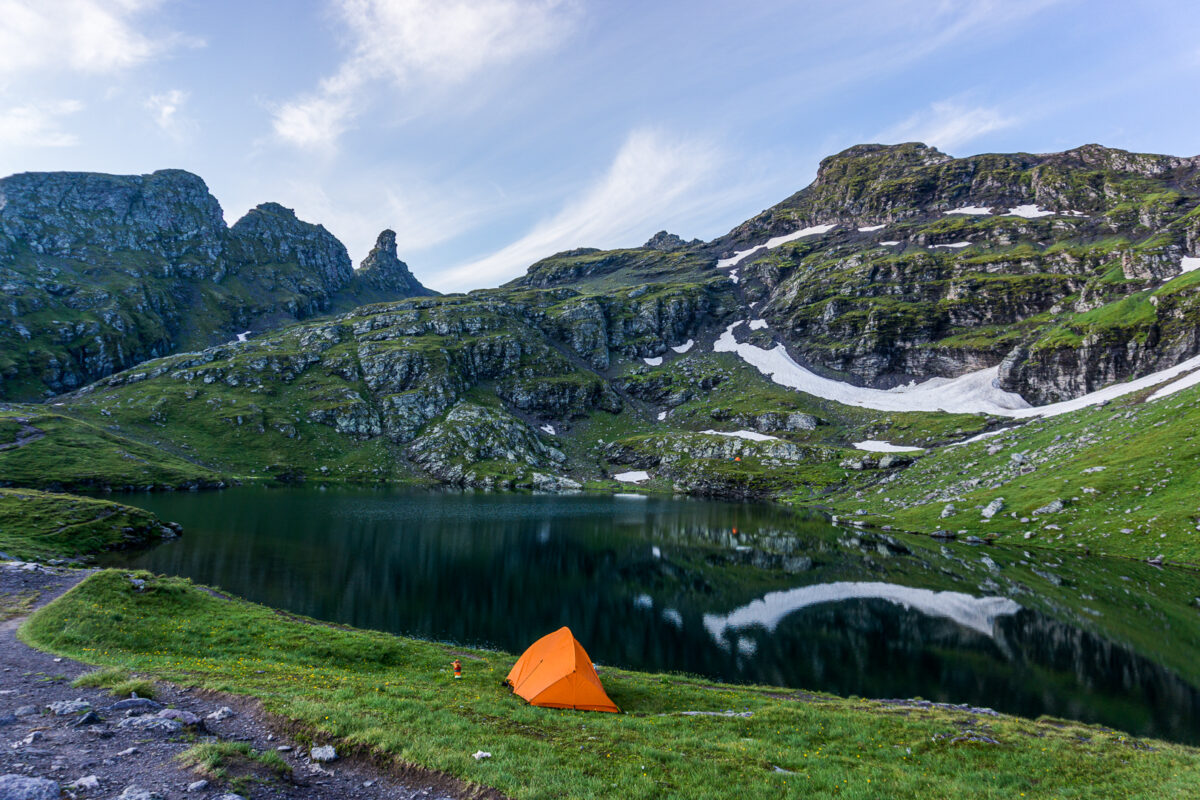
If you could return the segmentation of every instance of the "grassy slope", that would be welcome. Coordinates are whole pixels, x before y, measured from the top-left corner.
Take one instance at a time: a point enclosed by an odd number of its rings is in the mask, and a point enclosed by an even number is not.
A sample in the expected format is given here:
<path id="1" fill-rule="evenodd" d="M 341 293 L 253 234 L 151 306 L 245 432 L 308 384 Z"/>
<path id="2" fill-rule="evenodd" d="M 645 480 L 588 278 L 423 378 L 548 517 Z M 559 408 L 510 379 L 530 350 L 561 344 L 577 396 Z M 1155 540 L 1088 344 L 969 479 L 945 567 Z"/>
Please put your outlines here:
<path id="1" fill-rule="evenodd" d="M 126 667 L 160 678 L 261 697 L 267 710 L 293 719 L 317 741 L 340 740 L 342 746 L 372 750 L 401 763 L 434 769 L 496 788 L 513 797 L 660 797 L 723 798 L 742 793 L 849 797 L 1167 797 L 1200 792 L 1200 752 L 1158 741 L 1148 745 L 1105 730 L 1051 720 L 1038 721 L 886 706 L 880 703 L 749 687 L 716 686 L 693 678 L 603 670 L 606 689 L 626 713 L 614 716 L 528 707 L 498 684 L 514 657 L 314 624 L 241 601 L 215 598 L 176 578 L 151 579 L 145 593 L 137 593 L 121 572 L 107 571 L 95 575 L 35 615 L 20 633 L 28 643 L 93 663 Z M 751 717 L 685 717 L 681 710 L 752 711 Z M 999 741 L 998 745 L 950 741 L 967 728 Z M 461 653 L 467 663 L 463 682 L 449 680 L 448 661 Z M 494 754 L 480 763 L 469 755 L 479 748 Z"/>
<path id="2" fill-rule="evenodd" d="M 1110 403 L 1042 421 L 1031 421 L 1002 435 L 958 447 L 935 449 L 889 483 L 865 488 L 857 498 L 853 486 L 831 499 L 831 505 L 844 512 L 865 509 L 877 524 L 891 524 L 900 529 L 927 532 L 943 528 L 975 535 L 996 534 L 1000 540 L 1026 543 L 1024 533 L 1030 532 L 1029 545 L 1064 547 L 1086 546 L 1103 553 L 1144 558 L 1166 553 L 1172 560 L 1200 563 L 1200 503 L 1195 492 L 1195 477 L 1200 471 L 1200 386 L 1158 401 L 1146 402 L 1150 389 Z M 1004 498 L 1006 508 L 987 523 L 978 509 L 998 497 Z M 1062 512 L 1037 516 L 1032 512 L 1058 499 L 1067 505 Z M 1012 455 L 1023 454 L 1035 469 L 1024 475 Z M 939 514 L 951 502 L 959 513 L 943 519 Z M 862 476 L 863 483 L 878 476 Z"/>
<path id="3" fill-rule="evenodd" d="M 77 556 L 149 541 L 159 536 L 162 524 L 155 515 L 140 509 L 99 499 L 48 493 L 25 489 L 0 489 L 0 551 L 16 558 L 27 560 Z"/>
<path id="4" fill-rule="evenodd" d="M 171 454 L 156 446 L 133 440 L 95 425 L 34 406 L 17 406 L 0 412 L 0 431 L 7 431 L 11 441 L 21 429 L 27 433 L 30 426 L 42 435 L 21 446 L 0 451 L 0 484 L 40 487 L 86 488 L 155 487 L 214 484 L 222 478 L 214 471 Z"/>

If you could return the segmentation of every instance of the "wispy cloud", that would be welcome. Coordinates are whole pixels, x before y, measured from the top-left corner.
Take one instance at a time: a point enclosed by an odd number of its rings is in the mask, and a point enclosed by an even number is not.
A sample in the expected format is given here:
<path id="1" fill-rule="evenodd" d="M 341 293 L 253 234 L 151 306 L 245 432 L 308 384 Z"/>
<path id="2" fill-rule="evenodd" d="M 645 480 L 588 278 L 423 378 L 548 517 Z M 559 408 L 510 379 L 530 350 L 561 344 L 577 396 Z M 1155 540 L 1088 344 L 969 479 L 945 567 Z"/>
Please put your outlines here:
<path id="1" fill-rule="evenodd" d="M 135 66 L 178 46 L 196 46 L 202 44 L 200 40 L 172 32 L 150 33 L 137 26 L 144 15 L 161 4 L 157 0 L 0 0 L 0 77 L 17 75 L 27 71 L 66 69 L 91 73 L 108 73 Z"/>
<path id="2" fill-rule="evenodd" d="M 700 214 L 718 195 L 711 191 L 697 191 L 711 181 L 721 159 L 715 147 L 703 141 L 676 139 L 652 130 L 638 130 L 629 135 L 605 174 L 573 202 L 552 217 L 535 225 L 527 234 L 492 254 L 440 274 L 437 286 L 453 290 L 493 285 L 520 274 L 530 263 L 559 251 L 582 246 L 607 247 L 637 244 L 664 225 Z"/>
<path id="3" fill-rule="evenodd" d="M 521 57 L 556 48 L 573 29 L 577 14 L 574 3 L 567 0 L 335 0 L 335 11 L 348 30 L 352 51 L 334 74 L 322 80 L 316 90 L 277 107 L 274 114 L 274 131 L 281 140 L 306 148 L 331 148 L 350 126 L 360 109 L 366 104 L 365 89 L 379 81 L 404 90 L 422 82 L 443 86 L 459 83 L 487 69 L 503 65 Z"/>
<path id="4" fill-rule="evenodd" d="M 162 130 L 173 137 L 180 137 L 184 133 L 185 121 L 180 111 L 188 99 L 189 93 L 179 89 L 172 89 L 162 93 L 150 95 L 143 104 L 150 111 L 155 124 Z"/>
<path id="5" fill-rule="evenodd" d="M 877 141 L 888 143 L 919 141 L 946 150 L 953 150 L 986 134 L 1018 124 L 1020 119 L 1007 115 L 995 108 L 979 106 L 972 107 L 953 100 L 945 100 L 932 103 L 929 108 L 917 112 L 873 137 Z"/>
<path id="6" fill-rule="evenodd" d="M 62 118 L 78 112 L 83 108 L 83 104 L 73 99 L 54 102 L 30 104 L 0 110 L 0 146 L 21 147 L 69 147 L 78 144 L 77 137 L 61 128 L 60 122 Z"/>

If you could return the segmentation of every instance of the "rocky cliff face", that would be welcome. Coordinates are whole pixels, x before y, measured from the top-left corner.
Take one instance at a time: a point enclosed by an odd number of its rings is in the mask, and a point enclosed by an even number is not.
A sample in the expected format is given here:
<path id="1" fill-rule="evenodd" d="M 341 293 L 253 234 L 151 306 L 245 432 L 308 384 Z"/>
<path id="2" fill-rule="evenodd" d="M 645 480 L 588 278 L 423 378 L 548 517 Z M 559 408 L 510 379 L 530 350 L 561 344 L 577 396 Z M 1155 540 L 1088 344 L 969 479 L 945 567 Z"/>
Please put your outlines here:
<path id="1" fill-rule="evenodd" d="M 1184 271 L 1185 259 L 1200 255 L 1200 159 L 1136 154 L 1090 145 L 1057 154 L 984 155 L 956 160 L 922 144 L 893 146 L 863 145 L 823 160 L 815 183 L 708 245 L 708 252 L 724 258 L 814 225 L 823 231 L 753 251 L 735 266 L 738 289 L 797 359 L 831 376 L 883 388 L 936 376 L 950 377 L 1000 364 L 1002 386 L 1038 404 L 1074 397 L 1110 383 L 1170 366 L 1200 350 L 1196 332 L 1200 295 Z"/>
<path id="2" fill-rule="evenodd" d="M 152 357 L 227 341 L 244 331 L 262 331 L 333 309 L 355 306 L 360 294 L 369 301 L 390 300 L 427 292 L 388 265 L 379 265 L 359 281 L 342 244 L 323 227 L 298 220 L 292 211 L 272 202 L 260 205 L 228 229 L 219 206 L 199 177 L 179 170 L 164 170 L 140 177 L 81 173 L 25 173 L 0 180 L 0 282 L 5 302 L 0 309 L 0 398 L 32 398 L 65 391 Z"/>

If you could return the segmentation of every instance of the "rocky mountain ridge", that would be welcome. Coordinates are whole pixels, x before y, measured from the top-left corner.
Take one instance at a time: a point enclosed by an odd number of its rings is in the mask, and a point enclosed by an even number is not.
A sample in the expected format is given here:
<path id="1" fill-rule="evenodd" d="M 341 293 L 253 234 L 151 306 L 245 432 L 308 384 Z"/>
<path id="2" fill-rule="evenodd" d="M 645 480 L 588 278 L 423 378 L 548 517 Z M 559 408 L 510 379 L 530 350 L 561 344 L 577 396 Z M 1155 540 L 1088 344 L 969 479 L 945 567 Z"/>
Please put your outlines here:
<path id="1" fill-rule="evenodd" d="M 393 236 L 392 263 L 357 274 L 343 245 L 323 227 L 298 220 L 293 211 L 275 203 L 263 203 L 227 228 L 219 205 L 200 178 L 181 170 L 162 170 L 148 175 L 124 176 L 84 173 L 25 173 L 0 179 L 0 282 L 6 301 L 0 312 L 0 398 L 31 398 L 65 391 L 137 363 L 181 349 L 199 348 L 362 302 L 388 300 L 428 293 L 395 257 Z"/>

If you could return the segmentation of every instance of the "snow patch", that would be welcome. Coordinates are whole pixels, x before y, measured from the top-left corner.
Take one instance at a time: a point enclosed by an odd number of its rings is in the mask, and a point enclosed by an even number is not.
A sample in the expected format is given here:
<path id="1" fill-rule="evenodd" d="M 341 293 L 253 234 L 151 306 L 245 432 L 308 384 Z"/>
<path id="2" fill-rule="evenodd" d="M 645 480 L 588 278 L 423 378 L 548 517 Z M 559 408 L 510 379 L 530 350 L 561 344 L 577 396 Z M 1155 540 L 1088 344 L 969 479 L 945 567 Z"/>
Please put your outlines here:
<path id="1" fill-rule="evenodd" d="M 662 364 L 664 358 L 660 357 L 647 358 L 643 358 L 644 363 L 650 366 L 658 366 Z"/>
<path id="2" fill-rule="evenodd" d="M 759 330 L 764 329 L 768 327 L 768 322 L 764 319 L 755 319 L 749 321 L 749 328 L 752 330 Z"/>
<path id="3" fill-rule="evenodd" d="M 729 258 L 718 260 L 716 266 L 719 270 L 733 267 L 750 255 L 762 249 L 773 249 L 785 243 L 807 236 L 825 233 L 834 228 L 836 224 L 826 224 L 807 227 L 786 235 L 771 238 L 765 244 L 756 246 L 745 250 L 739 251 Z"/>
<path id="4" fill-rule="evenodd" d="M 725 647 L 727 634 L 753 627 L 761 627 L 772 633 L 785 617 L 802 609 L 817 605 L 863 599 L 875 599 L 887 601 L 907 609 L 914 609 L 928 616 L 948 619 L 991 638 L 997 618 L 1016 614 L 1022 607 L 1007 597 L 976 597 L 962 593 L 915 588 L 880 582 L 834 582 L 769 593 L 725 615 L 705 614 L 702 623 L 717 643 Z"/>
<path id="5" fill-rule="evenodd" d="M 880 230 L 886 227 L 886 223 L 872 226 L 868 226 L 858 227 L 858 232 L 871 232 L 875 231 Z"/>
<path id="6" fill-rule="evenodd" d="M 657 418 L 658 421 L 662 421 L 666 419 L 667 415 L 667 411 L 663 411 L 658 413 Z"/>
<path id="7" fill-rule="evenodd" d="M 555 429 L 552 425 L 548 424 L 542 424 L 539 429 L 550 435 L 556 435 Z"/>
<path id="8" fill-rule="evenodd" d="M 1035 204 L 1027 204 L 1014 207 L 1007 211 L 1005 215 L 1016 216 L 1031 219 L 1054 215 L 1055 212 L 1043 209 Z"/>
<path id="9" fill-rule="evenodd" d="M 1200 384 L 1200 370 L 1198 370 L 1161 388 L 1149 396 L 1148 400 L 1153 401 L 1166 397 L 1193 386 Z"/>
<path id="10" fill-rule="evenodd" d="M 241 333 L 236 334 L 236 341 L 241 342 L 245 342 L 252 331 L 248 330 Z"/>
<path id="11" fill-rule="evenodd" d="M 738 284 L 740 280 L 738 274 L 738 270 L 732 270 L 729 274 L 729 278 L 734 284 Z"/>
<path id="12" fill-rule="evenodd" d="M 689 338 L 684 344 L 670 347 L 677 353 L 682 354 L 688 352 L 693 347 L 695 343 L 693 339 Z"/>
<path id="13" fill-rule="evenodd" d="M 958 214 L 983 216 L 992 214 L 990 209 L 986 207 L 974 206 L 963 206 L 958 208 L 952 209 L 944 212 L 945 215 Z"/>
<path id="14" fill-rule="evenodd" d="M 878 243 L 883 246 L 892 246 L 901 244 L 901 241 L 883 241 Z"/>
<path id="15" fill-rule="evenodd" d="M 744 439 L 754 441 L 767 441 L 778 440 L 778 437 L 768 435 L 752 431 L 742 430 L 730 432 L 725 432 L 709 429 L 700 432 L 703 434 L 714 435 Z"/>
<path id="16" fill-rule="evenodd" d="M 873 452 L 883 452 L 887 453 L 896 452 L 923 452 L 925 448 L 896 445 L 880 440 L 864 440 L 852 444 L 856 449 Z"/>
<path id="17" fill-rule="evenodd" d="M 1181 274 L 1200 269 L 1200 257 L 1191 257 L 1185 256 L 1181 259 L 1180 266 Z"/>
<path id="18" fill-rule="evenodd" d="M 957 249 L 966 247 L 971 245 L 972 243 L 968 241 L 962 241 L 948 244 L 937 244 L 929 246 L 933 248 L 941 247 Z"/>
<path id="19" fill-rule="evenodd" d="M 729 326 L 714 343 L 714 352 L 733 352 L 776 383 L 820 397 L 850 405 L 884 411 L 903 411 L 942 410 L 953 413 L 987 413 L 1013 415 L 1014 411 L 1030 407 L 1019 395 L 1001 390 L 994 385 L 998 372 L 998 366 L 953 379 L 935 378 L 921 384 L 888 391 L 861 387 L 819 376 L 796 363 L 781 344 L 769 350 L 747 343 L 736 343 L 733 331 L 742 321 Z"/>
<path id="20" fill-rule="evenodd" d="M 637 471 L 631 471 L 614 474 L 613 478 L 618 481 L 630 483 L 638 483 L 649 479 L 650 477 L 647 471 L 641 470 Z"/>

